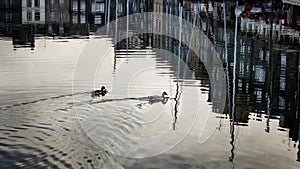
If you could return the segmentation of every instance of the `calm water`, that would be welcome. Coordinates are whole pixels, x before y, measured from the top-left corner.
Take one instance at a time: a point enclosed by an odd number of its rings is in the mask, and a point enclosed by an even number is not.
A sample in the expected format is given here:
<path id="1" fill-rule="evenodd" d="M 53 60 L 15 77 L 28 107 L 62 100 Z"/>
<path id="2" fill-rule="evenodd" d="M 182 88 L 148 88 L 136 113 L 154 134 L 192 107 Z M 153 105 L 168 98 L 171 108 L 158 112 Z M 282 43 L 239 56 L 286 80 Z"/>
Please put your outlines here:
<path id="1" fill-rule="evenodd" d="M 0 164 L 1 168 L 118 168 L 176 168 L 180 169 L 195 168 L 299 168 L 300 150 L 298 141 L 299 137 L 299 121 L 296 117 L 298 90 L 298 66 L 295 51 L 287 51 L 275 47 L 276 61 L 270 62 L 267 44 L 242 36 L 239 43 L 236 88 L 233 92 L 232 76 L 228 85 L 228 99 L 223 113 L 216 111 L 216 107 L 210 102 L 211 88 L 208 75 L 204 66 L 199 62 L 186 64 L 178 61 L 177 57 L 164 50 L 157 49 L 142 41 L 134 41 L 127 51 L 125 46 L 112 47 L 112 39 L 108 38 L 92 39 L 96 46 L 88 45 L 91 39 L 55 39 L 41 38 L 37 39 L 35 49 L 21 48 L 14 50 L 9 39 L 0 40 L 0 73 L 1 79 L 0 88 L 1 110 L 0 125 Z M 161 154 L 150 157 L 134 159 L 114 155 L 126 151 L 126 147 L 135 147 L 125 139 L 128 134 L 132 138 L 146 138 L 163 135 L 153 147 L 145 147 L 145 151 L 139 149 L 135 152 L 143 156 L 146 150 L 163 150 Z M 79 70 L 82 78 L 74 79 L 79 67 L 78 62 L 86 53 L 88 47 L 93 48 L 92 53 L 96 53 L 97 63 L 87 59 L 85 65 L 91 65 Z M 105 85 L 109 92 L 104 97 L 92 98 L 90 91 Z M 149 100 L 148 96 L 160 95 L 164 90 L 171 96 L 166 102 Z M 232 56 L 233 48 L 229 47 L 229 70 L 232 74 Z M 224 45 L 216 43 L 216 48 L 224 59 Z M 204 131 L 208 121 L 212 127 Z M 230 99 L 234 94 L 236 98 L 234 103 Z M 253 44 L 262 43 L 254 48 Z M 271 69 L 274 74 L 269 75 Z"/>

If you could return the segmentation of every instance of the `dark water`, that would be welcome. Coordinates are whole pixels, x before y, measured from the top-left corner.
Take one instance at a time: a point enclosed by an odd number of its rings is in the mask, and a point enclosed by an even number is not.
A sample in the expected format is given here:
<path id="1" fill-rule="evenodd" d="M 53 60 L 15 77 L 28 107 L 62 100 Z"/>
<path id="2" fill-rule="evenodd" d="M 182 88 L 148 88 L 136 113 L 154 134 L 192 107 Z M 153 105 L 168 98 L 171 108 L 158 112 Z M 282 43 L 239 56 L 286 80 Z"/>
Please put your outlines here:
<path id="1" fill-rule="evenodd" d="M 184 45 L 182 49 L 182 61 L 178 63 L 178 58 L 166 51 L 177 51 L 178 41 L 158 36 L 153 39 L 168 40 L 170 45 L 162 46 L 157 41 L 150 41 L 148 36 L 138 36 L 134 39 L 129 40 L 129 45 L 124 41 L 113 47 L 111 38 L 54 40 L 45 38 L 36 39 L 36 46 L 34 50 L 23 48 L 13 49 L 10 40 L 0 40 L 0 74 L 1 78 L 0 89 L 1 111 L 0 124 L 0 168 L 130 168 L 279 168 L 299 168 L 300 155 L 298 105 L 299 95 L 299 51 L 291 50 L 275 45 L 271 53 L 267 42 L 240 35 L 238 42 L 238 54 L 236 76 L 232 77 L 233 69 L 233 46 L 229 43 L 228 52 L 228 62 L 225 63 L 224 44 L 217 40 L 214 45 L 224 62 L 224 66 L 230 76 L 227 85 L 227 99 L 224 111 L 220 112 L 211 101 L 213 88 L 210 84 L 209 76 L 203 63 L 191 55 L 190 60 L 184 57 L 188 51 Z M 161 153 L 151 157 L 134 159 L 117 156 L 114 152 L 125 151 L 128 144 L 124 135 L 146 138 L 163 133 L 177 133 L 184 138 L 178 141 L 176 137 L 163 137 L 152 149 L 164 149 Z M 73 79 L 75 70 L 78 66 L 78 58 L 83 56 L 81 52 L 90 46 L 86 46 L 92 39 L 98 43 L 92 52 L 97 54 L 99 60 L 91 82 L 84 79 Z M 104 97 L 92 98 L 89 91 L 99 87 L 104 84 L 109 92 Z M 160 101 L 151 101 L 148 96 L 160 95 L 165 90 L 171 98 L 165 102 Z M 81 70 L 84 77 L 90 76 L 90 72 L 88 68 Z M 207 133 L 203 130 L 209 121 L 212 127 Z M 79 88 L 81 92 L 74 91 L 74 86 Z M 86 62 L 92 66 L 93 62 Z M 110 124 L 110 129 L 105 123 Z M 235 84 L 231 81 L 235 78 Z M 235 101 L 231 100 L 235 95 Z M 140 150 L 140 154 L 146 153 Z M 171 145 L 169 149 L 164 148 Z"/>

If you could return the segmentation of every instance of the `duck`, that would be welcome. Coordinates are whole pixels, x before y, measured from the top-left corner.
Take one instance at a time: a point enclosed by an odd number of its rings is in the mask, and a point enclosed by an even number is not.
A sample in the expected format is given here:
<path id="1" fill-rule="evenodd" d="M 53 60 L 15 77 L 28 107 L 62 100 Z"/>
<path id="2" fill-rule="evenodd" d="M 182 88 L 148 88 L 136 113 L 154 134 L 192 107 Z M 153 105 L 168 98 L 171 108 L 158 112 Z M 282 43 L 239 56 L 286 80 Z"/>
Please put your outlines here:
<path id="1" fill-rule="evenodd" d="M 106 90 L 105 86 L 102 86 L 100 90 L 98 90 L 92 91 L 91 97 L 92 96 L 93 97 L 97 97 L 104 96 L 108 93 L 107 88 Z"/>
<path id="2" fill-rule="evenodd" d="M 164 91 L 161 96 L 156 95 L 154 96 L 148 96 L 149 102 L 151 104 L 159 102 L 162 102 L 164 104 L 168 101 L 169 97 L 167 93 Z"/>

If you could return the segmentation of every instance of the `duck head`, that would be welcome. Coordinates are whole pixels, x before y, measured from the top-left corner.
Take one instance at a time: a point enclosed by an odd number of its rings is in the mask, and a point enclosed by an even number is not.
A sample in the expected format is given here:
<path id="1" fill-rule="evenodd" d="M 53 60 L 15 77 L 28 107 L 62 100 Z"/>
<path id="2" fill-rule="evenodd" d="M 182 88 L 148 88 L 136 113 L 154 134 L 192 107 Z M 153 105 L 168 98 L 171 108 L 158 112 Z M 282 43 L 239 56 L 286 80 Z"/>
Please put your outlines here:
<path id="1" fill-rule="evenodd" d="M 102 92 L 107 92 L 106 88 L 104 87 L 106 86 L 102 86 L 101 89 Z"/>

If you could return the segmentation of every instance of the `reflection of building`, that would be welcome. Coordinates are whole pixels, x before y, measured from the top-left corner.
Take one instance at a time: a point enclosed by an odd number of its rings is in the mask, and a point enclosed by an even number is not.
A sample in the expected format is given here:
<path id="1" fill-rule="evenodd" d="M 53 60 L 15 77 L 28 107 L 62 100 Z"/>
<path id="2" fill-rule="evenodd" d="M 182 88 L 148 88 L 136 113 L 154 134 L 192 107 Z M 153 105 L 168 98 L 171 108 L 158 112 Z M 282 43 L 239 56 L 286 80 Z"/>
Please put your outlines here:
<path id="1" fill-rule="evenodd" d="M 297 51 L 275 50 L 274 60 L 273 67 L 275 69 L 271 72 L 274 72 L 273 79 L 273 92 L 272 90 L 273 105 L 272 109 L 278 113 L 279 114 L 285 114 L 289 112 L 290 113 L 295 114 L 296 111 L 297 99 L 298 65 L 298 53 Z"/>
<path id="2" fill-rule="evenodd" d="M 63 35 L 68 33 L 68 30 L 70 22 L 70 1 L 68 0 L 46 0 L 46 23 L 47 33 L 50 34 L 58 34 Z"/>
<path id="3" fill-rule="evenodd" d="M 71 10 L 70 19 L 70 34 L 84 34 L 88 35 L 89 34 L 88 15 L 90 12 L 89 6 L 90 8 L 90 3 L 86 3 L 91 1 L 79 0 L 70 0 L 70 12 Z"/>
<path id="4" fill-rule="evenodd" d="M 90 21 L 92 25 L 99 26 L 104 24 L 105 22 L 105 13 L 107 12 L 105 7 L 106 5 L 104 0 L 93 0 L 92 3 L 91 17 Z"/>
<path id="5" fill-rule="evenodd" d="M 299 117 L 297 107 L 299 100 L 299 93 L 298 88 L 299 86 L 298 71 L 299 53 L 294 50 L 275 50 L 274 61 L 273 66 L 274 70 L 271 72 L 274 72 L 272 98 L 272 109 L 273 113 L 280 115 L 280 120 L 279 125 L 280 127 L 289 128 L 289 136 L 293 141 L 297 141 L 299 137 Z"/>
<path id="6" fill-rule="evenodd" d="M 21 1 L 19 0 L 9 0 L 11 1 L 4 0 L 0 0 L 0 33 L 2 34 L 6 34 L 11 35 L 14 26 L 22 23 L 21 12 Z"/>
<path id="7" fill-rule="evenodd" d="M 22 3 L 22 24 L 29 25 L 34 25 L 35 31 L 42 30 L 40 31 L 44 32 L 45 18 L 45 0 L 23 0 Z"/>
<path id="8" fill-rule="evenodd" d="M 163 25 L 162 15 L 155 15 L 154 13 L 153 18 L 153 28 L 155 32 L 159 32 L 162 33 L 162 23 Z M 153 44 L 152 46 L 156 48 L 161 48 L 162 46 L 162 35 L 158 33 L 153 35 Z M 163 11 L 163 2 L 160 0 L 154 0 L 153 3 L 153 12 L 156 13 L 162 13 Z"/>

